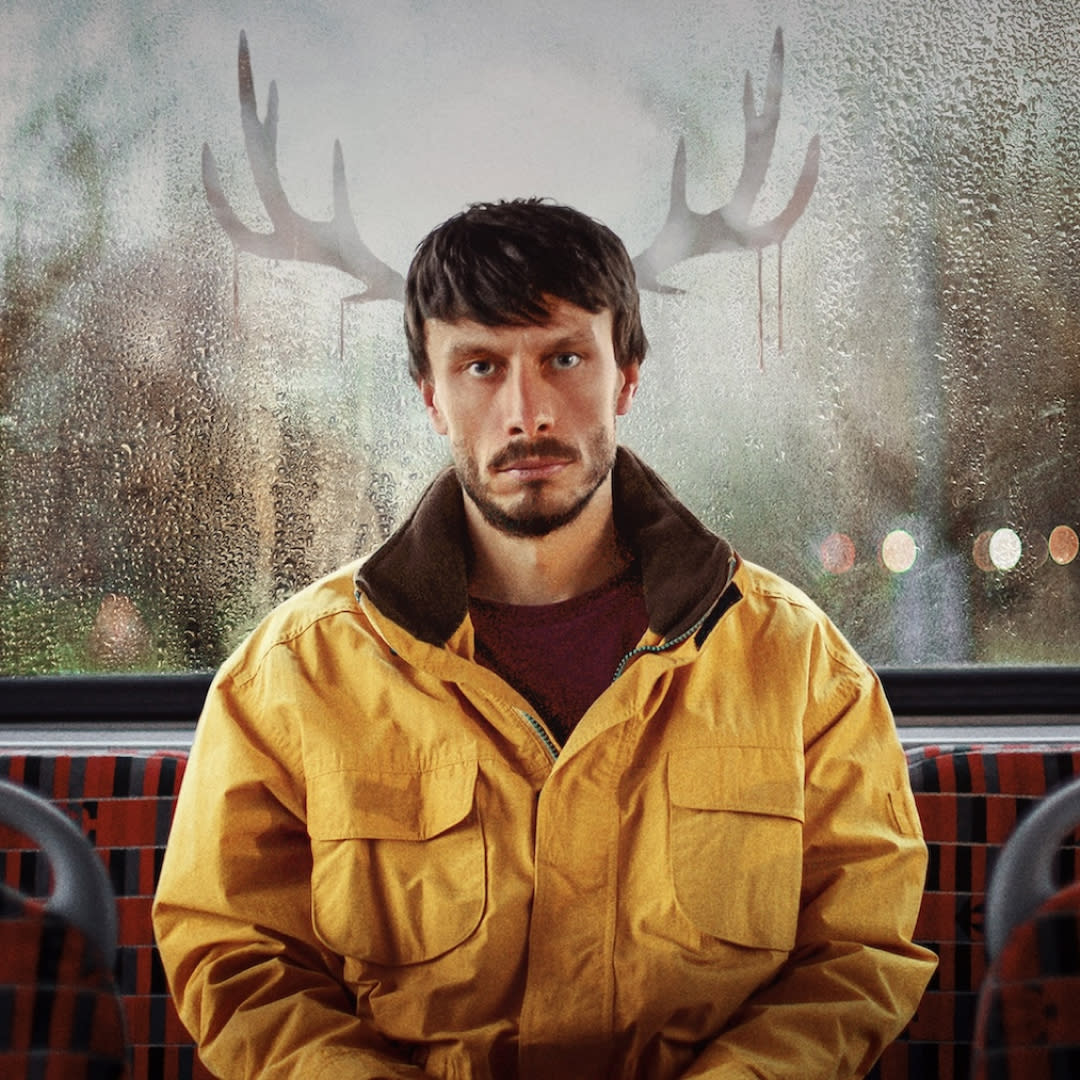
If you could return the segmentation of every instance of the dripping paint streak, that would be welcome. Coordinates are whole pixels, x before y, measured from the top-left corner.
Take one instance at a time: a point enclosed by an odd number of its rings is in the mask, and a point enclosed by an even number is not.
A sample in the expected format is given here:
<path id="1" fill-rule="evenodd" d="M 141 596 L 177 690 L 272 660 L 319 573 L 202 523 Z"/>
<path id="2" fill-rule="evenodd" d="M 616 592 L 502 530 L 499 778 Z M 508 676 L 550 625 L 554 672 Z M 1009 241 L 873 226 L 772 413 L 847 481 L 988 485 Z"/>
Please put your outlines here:
<path id="1" fill-rule="evenodd" d="M 764 330 L 763 325 L 764 305 L 762 275 L 762 250 L 759 246 L 757 250 L 757 281 L 758 303 L 758 364 L 760 372 L 765 370 L 764 359 Z"/>
<path id="2" fill-rule="evenodd" d="M 778 257 L 777 270 L 777 280 L 778 290 L 777 294 L 778 352 L 782 353 L 784 336 L 783 319 L 783 244 L 781 240 L 777 246 Z"/>
<path id="3" fill-rule="evenodd" d="M 240 326 L 239 319 L 239 266 L 238 249 L 234 244 L 233 249 L 233 272 L 232 276 L 233 296 L 233 330 L 235 334 L 239 333 Z"/>

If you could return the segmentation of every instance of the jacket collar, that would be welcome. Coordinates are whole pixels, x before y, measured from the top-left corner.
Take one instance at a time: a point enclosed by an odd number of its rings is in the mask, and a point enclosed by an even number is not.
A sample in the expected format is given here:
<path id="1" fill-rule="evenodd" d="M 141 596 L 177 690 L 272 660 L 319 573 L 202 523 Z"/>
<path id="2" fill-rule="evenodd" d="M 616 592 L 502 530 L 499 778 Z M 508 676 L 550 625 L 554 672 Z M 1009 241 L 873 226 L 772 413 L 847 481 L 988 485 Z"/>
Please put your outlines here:
<path id="1" fill-rule="evenodd" d="M 616 530 L 625 546 L 639 561 L 650 628 L 662 638 L 670 641 L 692 630 L 711 609 L 729 584 L 737 562 L 729 543 L 713 534 L 676 498 L 661 478 L 630 451 L 619 447 L 613 473 L 613 499 Z M 465 619 L 468 606 L 468 544 L 463 494 L 453 469 L 446 469 L 432 482 L 402 526 L 357 570 L 356 585 L 380 611 L 418 639 L 440 647 L 447 642 Z"/>

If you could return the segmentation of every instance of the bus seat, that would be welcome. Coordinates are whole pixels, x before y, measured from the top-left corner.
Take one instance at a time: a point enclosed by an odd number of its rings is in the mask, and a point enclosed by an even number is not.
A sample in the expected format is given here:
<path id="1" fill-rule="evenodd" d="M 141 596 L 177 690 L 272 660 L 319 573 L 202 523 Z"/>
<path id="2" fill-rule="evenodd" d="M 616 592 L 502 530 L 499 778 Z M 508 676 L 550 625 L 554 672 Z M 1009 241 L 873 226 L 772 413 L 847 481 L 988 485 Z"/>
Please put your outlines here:
<path id="1" fill-rule="evenodd" d="M 116 899 L 101 861 L 81 831 L 48 800 L 18 784 L 0 780 L 0 823 L 37 847 L 48 869 L 52 887 L 44 898 L 31 897 L 8 885 L 0 884 L 0 1076 L 44 1080 L 117 1080 L 128 1075 L 124 1014 L 112 971 L 117 945 Z"/>
<path id="2" fill-rule="evenodd" d="M 1080 827 L 1080 779 L 1056 789 L 1023 819 L 1002 850 L 992 875 L 986 901 L 986 936 L 990 969 L 980 991 L 976 1024 L 973 1078 L 977 1080 L 1050 1080 L 1063 1076 L 1080 1076 L 1080 881 L 1062 886 L 1056 875 L 1057 852 L 1063 838 Z"/>
<path id="3" fill-rule="evenodd" d="M 1058 782 L 1080 774 L 1080 744 L 1074 746 L 920 749 L 909 757 L 909 770 L 930 853 L 926 890 L 915 937 L 938 953 L 941 964 L 913 1021 L 870 1073 L 879 1080 L 949 1080 L 968 1076 L 978 988 L 985 973 L 982 918 L 986 884 L 996 853 L 1025 811 Z M 120 935 L 116 972 L 127 1016 L 133 1080 L 209 1080 L 211 1074 L 198 1062 L 193 1042 L 176 1016 L 153 940 L 149 911 L 187 756 L 180 752 L 90 754 L 83 756 L 21 752 L 0 753 L 0 773 L 38 790 L 79 821 L 104 860 L 118 898 Z M 1 880 L 16 883 L 29 880 L 43 896 L 48 884 L 35 852 L 26 852 L 0 828 Z M 1059 853 L 1059 876 L 1064 882 L 1079 879 L 1076 844 L 1065 844 Z"/>
<path id="4" fill-rule="evenodd" d="M 875 1080 L 952 1080 L 970 1075 L 979 989 L 987 972 L 984 927 L 985 896 L 990 875 L 999 852 L 1020 819 L 1052 789 L 1080 773 L 1080 744 L 977 747 L 923 747 L 909 754 L 909 773 L 930 855 L 923 901 L 914 937 L 939 955 L 939 966 L 914 1017 L 896 1042 L 887 1048 L 869 1076 Z M 1058 879 L 1071 882 L 1080 878 L 1080 851 L 1074 839 L 1058 850 Z"/>
<path id="5" fill-rule="evenodd" d="M 120 751 L 79 754 L 0 751 L 0 775 L 23 784 L 49 799 L 79 825 L 100 856 L 117 898 L 118 942 L 114 972 L 125 1015 L 128 1038 L 131 1080 L 210 1080 L 211 1075 L 197 1059 L 194 1043 L 175 1012 L 153 937 L 151 906 L 187 756 L 181 751 L 152 752 Z M 48 888 L 48 871 L 37 855 L 11 830 L 0 827 L 0 879 L 30 895 L 44 896 Z"/>

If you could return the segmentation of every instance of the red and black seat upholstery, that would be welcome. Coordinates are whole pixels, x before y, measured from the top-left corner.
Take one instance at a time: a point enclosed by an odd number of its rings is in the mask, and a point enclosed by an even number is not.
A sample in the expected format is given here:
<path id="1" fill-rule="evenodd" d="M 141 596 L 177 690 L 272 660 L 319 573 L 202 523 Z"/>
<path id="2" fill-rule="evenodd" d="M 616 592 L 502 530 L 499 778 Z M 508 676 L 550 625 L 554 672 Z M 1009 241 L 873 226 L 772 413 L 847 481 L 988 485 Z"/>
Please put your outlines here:
<path id="1" fill-rule="evenodd" d="M 1056 1080 L 1060 1077 L 1080 1077 L 1080 881 L 1062 886 L 1056 874 L 1057 850 L 1064 835 L 1075 839 L 1080 823 L 1080 779 L 1058 788 L 1024 819 L 1006 845 L 995 868 L 987 898 L 987 943 L 991 966 L 980 992 L 976 1027 L 973 1077 L 977 1080 Z"/>
<path id="2" fill-rule="evenodd" d="M 102 753 L 79 754 L 0 753 L 0 777 L 10 778 L 44 795 L 80 827 L 101 858 L 116 896 L 119 936 L 114 972 L 125 1015 L 129 1047 L 131 1080 L 208 1080 L 211 1074 L 198 1062 L 193 1041 L 176 1016 L 152 933 L 151 906 L 187 755 L 181 753 Z M 1 880 L 29 895 L 45 896 L 49 885 L 48 870 L 37 853 L 8 829 L 0 828 Z"/>
<path id="3" fill-rule="evenodd" d="M 51 888 L 45 899 L 35 899 L 8 885 L 0 884 L 0 1075 L 7 1080 L 121 1080 L 128 1075 L 124 1016 L 113 973 L 117 933 L 115 898 L 99 859 L 82 833 L 47 800 L 22 786 L 0 780 L 0 823 L 34 850 L 49 869 Z"/>
<path id="4" fill-rule="evenodd" d="M 978 991 L 986 973 L 983 915 L 987 883 L 998 852 L 1020 819 L 1053 787 L 1080 773 L 1080 746 L 920 750 L 909 757 L 911 780 L 930 852 L 926 890 L 915 937 L 939 954 L 940 966 L 915 1017 L 897 1042 L 887 1049 L 871 1076 L 884 1080 L 960 1080 L 970 1073 Z M 198 1061 L 193 1043 L 176 1016 L 153 940 L 150 909 L 186 757 L 179 753 L 69 755 L 0 753 L 0 773 L 39 791 L 79 824 L 103 860 L 116 893 L 119 918 L 119 946 L 115 971 L 126 1015 L 132 1080 L 208 1080 L 210 1075 Z M 1 880 L 40 897 L 48 892 L 48 873 L 38 855 L 10 831 L 0 827 Z M 1075 838 L 1059 849 L 1057 875 L 1062 883 L 1080 879 L 1080 861 Z"/>
<path id="5" fill-rule="evenodd" d="M 876 1080 L 962 1080 L 970 1075 L 979 990 L 987 972 L 984 919 L 987 886 L 997 855 L 1018 823 L 1051 789 L 1080 773 L 1080 745 L 998 747 L 922 748 L 909 754 L 909 772 L 929 851 L 929 864 L 922 907 L 914 938 L 938 954 L 939 966 L 913 1020 L 894 1044 L 887 1048 L 871 1075 Z M 1080 879 L 1080 858 L 1075 840 L 1062 846 L 1057 860 L 1060 881 Z"/>

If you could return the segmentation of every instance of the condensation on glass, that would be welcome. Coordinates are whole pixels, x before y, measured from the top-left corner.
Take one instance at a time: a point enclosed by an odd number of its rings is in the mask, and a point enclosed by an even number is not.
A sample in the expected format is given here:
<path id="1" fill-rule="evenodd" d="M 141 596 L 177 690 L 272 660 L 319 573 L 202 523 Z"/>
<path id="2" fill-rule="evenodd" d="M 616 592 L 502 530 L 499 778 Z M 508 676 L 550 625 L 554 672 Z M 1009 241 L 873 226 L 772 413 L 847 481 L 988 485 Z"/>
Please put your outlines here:
<path id="1" fill-rule="evenodd" d="M 365 245 L 399 274 L 426 230 L 470 201 L 539 193 L 573 204 L 611 224 L 635 254 L 647 250 L 665 221 L 678 140 L 684 140 L 688 205 L 703 213 L 734 203 L 744 156 L 744 81 L 761 112 L 778 28 L 784 45 L 779 125 L 746 226 L 774 219 L 790 200 L 814 145 L 818 175 L 807 205 L 777 245 L 737 244 L 663 268 L 642 304 L 651 347 L 639 397 L 621 432 L 739 552 L 805 587 L 873 663 L 1007 662 L 1080 663 L 1080 491 L 1080 53 L 1080 16 L 1073 2 L 806 0 L 749 6 L 738 2 L 505 4 L 481 14 L 466 0 L 430 5 L 282 4 L 250 23 L 241 4 L 207 13 L 163 2 L 40 3 L 9 3 L 0 124 L 0 673 L 212 668 L 273 603 L 386 538 L 446 457 L 407 375 L 398 300 L 355 301 L 365 287 L 345 270 L 293 259 L 280 242 L 267 256 L 235 249 L 208 205 L 201 164 L 207 143 L 222 192 L 246 227 L 271 231 L 245 152 L 237 93 L 238 38 L 245 31 L 259 118 L 276 79 L 276 163 L 285 197 L 304 219 L 328 219 L 334 208 L 334 140 L 340 140 L 344 190 Z"/>

